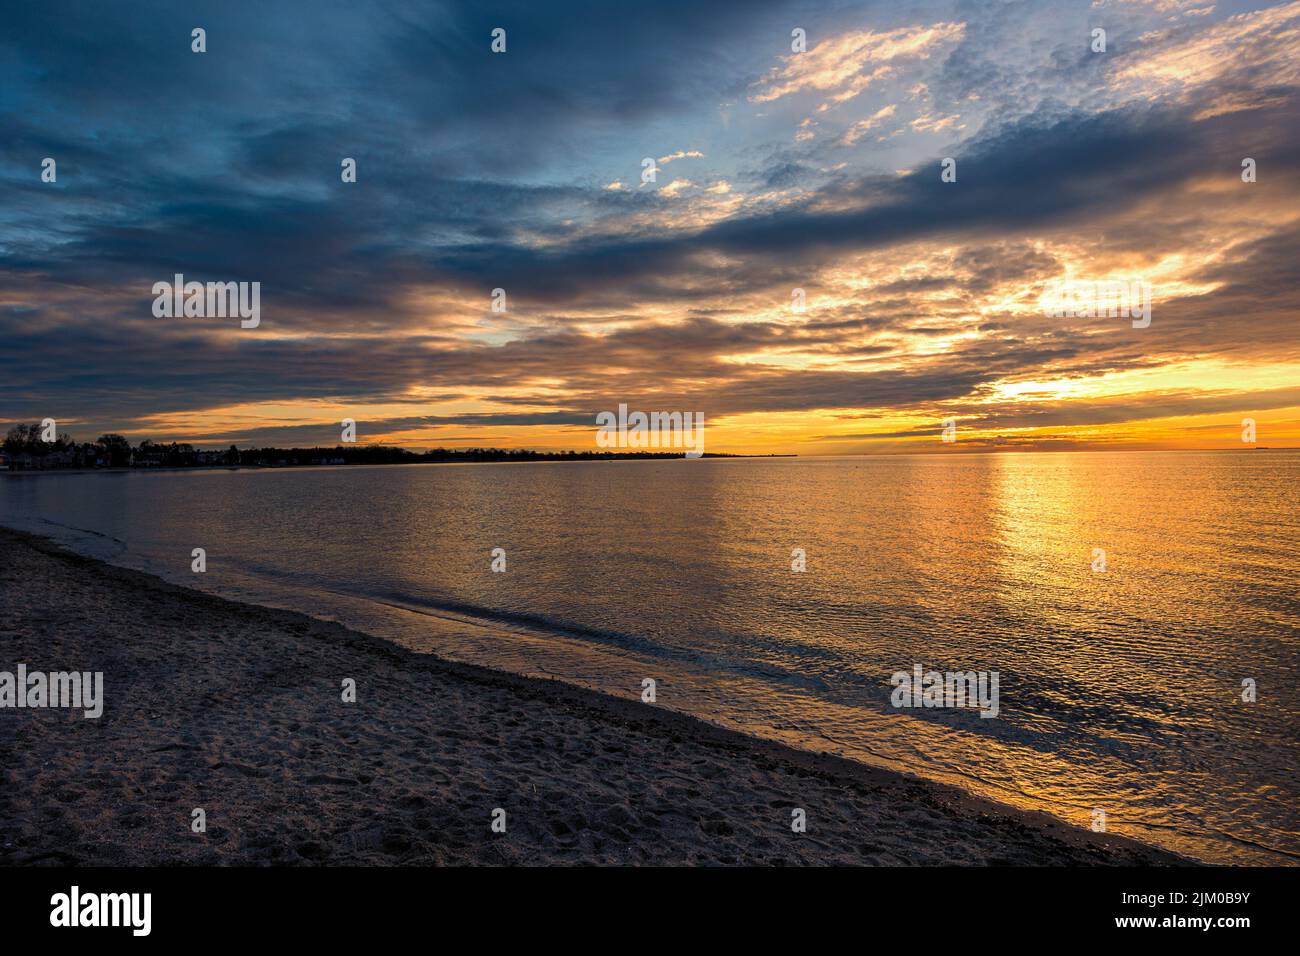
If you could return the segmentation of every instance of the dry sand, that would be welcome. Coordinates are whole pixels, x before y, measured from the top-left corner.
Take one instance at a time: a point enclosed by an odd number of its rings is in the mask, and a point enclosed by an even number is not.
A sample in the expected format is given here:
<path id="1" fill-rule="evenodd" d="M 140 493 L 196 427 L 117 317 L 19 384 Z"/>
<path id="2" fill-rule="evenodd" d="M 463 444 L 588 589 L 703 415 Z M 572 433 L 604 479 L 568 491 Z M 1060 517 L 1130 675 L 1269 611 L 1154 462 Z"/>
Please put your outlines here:
<path id="1" fill-rule="evenodd" d="M 103 671 L 105 711 L 97 721 L 66 710 L 0 709 L 0 864 L 1047 864 L 1165 864 L 1187 862 L 1146 845 L 1065 825 L 1047 816 L 1014 810 L 909 776 L 763 742 L 661 709 L 563 685 L 444 662 L 305 615 L 231 602 L 68 553 L 43 540 L 0 528 L 0 669 Z M 492 833 L 490 818 L 495 807 L 506 809 L 506 834 Z M 340 701 L 343 678 L 357 681 L 357 703 Z M 791 810 L 807 811 L 807 833 L 791 832 Z M 191 810 L 206 811 L 207 833 L 191 833 Z"/>

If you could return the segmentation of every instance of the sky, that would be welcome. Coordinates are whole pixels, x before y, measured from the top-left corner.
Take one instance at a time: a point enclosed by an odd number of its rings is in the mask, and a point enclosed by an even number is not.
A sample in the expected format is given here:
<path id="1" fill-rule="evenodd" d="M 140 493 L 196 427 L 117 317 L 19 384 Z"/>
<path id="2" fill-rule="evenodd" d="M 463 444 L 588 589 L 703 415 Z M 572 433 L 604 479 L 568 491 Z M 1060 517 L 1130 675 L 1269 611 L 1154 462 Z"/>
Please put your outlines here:
<path id="1" fill-rule="evenodd" d="M 596 448 L 596 414 L 617 409 L 703 413 L 708 451 L 813 455 L 975 449 L 1241 448 L 1245 418 L 1265 447 L 1300 446 L 1300 5 L 1168 0 L 791 3 L 659 0 L 655 4 L 518 2 L 0 2 L 0 426 L 50 417 L 80 441 L 108 432 L 201 445 L 336 445 L 344 418 L 357 421 L 357 440 L 420 447 Z M 187 281 L 260 282 L 260 323 L 252 329 L 227 316 L 155 316 L 153 286 L 180 273 Z M 1117 281 L 1150 289 L 1150 324 L 1113 316 L 1049 316 L 1042 305 L 1058 285 Z M 193 28 L 206 30 L 206 53 L 192 51 Z M 356 182 L 343 182 L 343 159 L 356 160 Z M 942 442 L 943 422 L 955 423 L 955 447 Z M 505 52 L 491 50 L 494 29 L 505 30 Z M 44 159 L 55 159 L 55 182 L 42 181 Z"/>

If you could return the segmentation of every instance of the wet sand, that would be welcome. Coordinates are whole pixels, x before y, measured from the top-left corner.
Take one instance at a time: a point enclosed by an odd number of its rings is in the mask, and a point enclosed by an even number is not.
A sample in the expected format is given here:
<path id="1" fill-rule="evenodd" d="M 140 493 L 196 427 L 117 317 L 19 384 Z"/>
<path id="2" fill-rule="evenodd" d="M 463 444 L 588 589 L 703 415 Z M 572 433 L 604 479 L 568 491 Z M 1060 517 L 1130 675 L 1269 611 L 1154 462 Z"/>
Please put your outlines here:
<path id="1" fill-rule="evenodd" d="M 0 528 L 0 671 L 103 671 L 103 716 L 85 720 L 80 710 L 0 708 L 0 865 L 581 864 L 1083 865 L 1179 864 L 1188 861 L 1125 838 L 1094 833 L 906 775 L 762 741 L 650 705 L 572 687 L 444 661 L 306 615 L 232 602 L 69 553 L 42 539 Z M 341 701 L 343 679 L 356 680 L 356 703 Z M 191 832 L 193 809 L 204 809 L 207 832 Z M 806 833 L 790 829 L 795 808 L 806 811 Z M 505 810 L 506 833 L 491 831 L 497 808 Z"/>

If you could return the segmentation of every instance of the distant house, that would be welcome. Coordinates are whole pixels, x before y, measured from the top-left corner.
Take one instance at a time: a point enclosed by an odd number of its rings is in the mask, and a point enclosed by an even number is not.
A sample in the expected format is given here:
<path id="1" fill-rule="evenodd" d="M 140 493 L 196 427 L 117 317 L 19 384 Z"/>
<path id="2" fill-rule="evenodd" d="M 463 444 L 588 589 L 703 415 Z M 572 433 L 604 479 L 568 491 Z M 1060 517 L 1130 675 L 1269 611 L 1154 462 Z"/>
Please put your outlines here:
<path id="1" fill-rule="evenodd" d="M 53 451 L 43 455 L 33 455 L 27 452 L 22 452 L 7 456 L 7 465 L 10 470 L 43 470 L 56 468 L 75 467 L 78 463 L 75 451 Z"/>
<path id="2" fill-rule="evenodd" d="M 157 467 L 163 465 L 165 461 L 166 453 L 166 449 L 155 449 L 152 448 L 144 450 L 138 450 L 132 454 L 132 464 L 137 467 Z"/>

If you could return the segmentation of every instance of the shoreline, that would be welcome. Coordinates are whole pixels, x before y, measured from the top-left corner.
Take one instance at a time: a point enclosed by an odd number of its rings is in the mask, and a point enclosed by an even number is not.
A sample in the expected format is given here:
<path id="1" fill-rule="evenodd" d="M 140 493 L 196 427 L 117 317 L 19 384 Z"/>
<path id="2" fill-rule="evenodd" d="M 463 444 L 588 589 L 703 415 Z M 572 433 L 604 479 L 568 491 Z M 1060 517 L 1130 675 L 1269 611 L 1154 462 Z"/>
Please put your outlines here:
<path id="1" fill-rule="evenodd" d="M 223 471 L 293 471 L 369 467 L 390 467 L 412 465 L 556 464 L 578 464 L 594 462 L 649 461 L 678 461 L 679 455 L 657 455 L 644 457 L 574 458 L 545 458 L 518 460 L 502 459 L 399 462 L 355 462 L 332 465 L 323 464 L 261 465 L 257 464 L 138 467 L 19 469 L 0 468 L 0 477 L 28 477 L 42 475 L 205 473 Z M 1118 452 L 1165 453 L 1248 452 L 1254 451 L 1300 452 L 1300 446 L 1254 446 L 1245 447 L 1172 448 L 994 449 L 979 448 L 962 451 L 962 455 L 978 456 L 1012 454 L 1110 454 Z M 953 454 L 949 452 L 906 451 L 827 455 L 801 455 L 794 453 L 751 454 L 731 453 L 706 453 L 701 458 L 715 461 L 784 459 L 821 460 L 891 457 L 929 457 L 936 454 Z"/>
<path id="2" fill-rule="evenodd" d="M 0 624 L 0 669 L 104 671 L 105 704 L 98 721 L 54 709 L 0 711 L 0 865 L 515 864 L 1190 865 L 1196 862 L 1129 838 L 1079 829 L 1042 812 L 1021 810 L 924 778 L 757 738 L 677 712 L 543 678 L 526 677 L 409 651 L 383 639 L 295 612 L 237 602 L 76 554 L 43 537 L 0 527 L 0 590 L 11 613 Z M 356 704 L 339 700 L 343 678 L 356 680 Z M 206 833 L 191 832 L 192 809 L 205 809 Z M 790 830 L 795 807 L 806 810 L 807 832 Z M 505 808 L 507 831 L 491 832 L 492 813 Z"/>
<path id="3" fill-rule="evenodd" d="M 544 463 L 569 464 L 597 462 L 648 461 L 680 461 L 685 456 L 668 453 L 654 452 L 621 454 L 607 453 L 589 457 L 567 457 L 546 452 L 535 458 L 490 457 L 458 459 L 454 458 L 390 462 L 374 461 L 300 463 L 290 462 L 271 464 L 254 463 L 190 465 L 23 468 L 0 467 L 0 476 L 112 474 L 236 471 L 246 470 L 267 471 L 303 470 L 420 465 L 540 464 Z M 747 454 L 716 452 L 702 453 L 698 460 L 738 460 L 799 458 L 796 453 Z"/>

